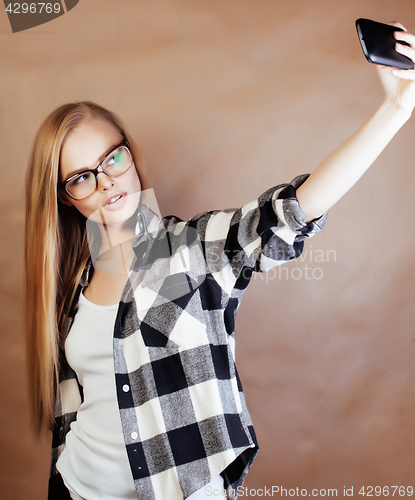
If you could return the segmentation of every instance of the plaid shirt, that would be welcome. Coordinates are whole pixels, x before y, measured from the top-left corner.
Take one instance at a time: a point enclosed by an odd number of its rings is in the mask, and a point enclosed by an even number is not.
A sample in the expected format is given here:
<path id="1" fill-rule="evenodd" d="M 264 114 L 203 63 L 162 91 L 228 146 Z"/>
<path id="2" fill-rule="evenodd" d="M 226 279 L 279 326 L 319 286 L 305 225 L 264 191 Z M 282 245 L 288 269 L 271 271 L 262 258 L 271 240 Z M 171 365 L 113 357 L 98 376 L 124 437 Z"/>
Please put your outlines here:
<path id="1" fill-rule="evenodd" d="M 113 350 L 117 395 L 126 449 L 138 498 L 142 500 L 181 500 L 204 486 L 214 477 L 222 472 L 229 497 L 234 499 L 259 449 L 235 364 L 235 315 L 253 271 L 262 272 L 299 256 L 305 240 L 323 227 L 327 214 L 307 224 L 297 202 L 295 190 L 308 176 L 304 175 L 294 179 L 291 184 L 279 185 L 268 190 L 256 200 L 240 208 L 202 213 L 185 222 L 172 215 L 161 219 L 143 204 L 138 211 L 136 235 L 133 244 L 135 254 L 119 306 L 115 324 Z M 61 365 L 52 448 L 51 478 L 56 477 L 56 462 L 65 445 L 65 438 L 83 400 L 82 390 L 75 373 L 67 363 L 62 342 L 61 351 Z M 76 291 L 63 334 L 65 340 L 73 321 L 80 292 L 88 284 L 92 262 L 90 258 Z M 58 499 L 49 489 L 49 500 Z"/>

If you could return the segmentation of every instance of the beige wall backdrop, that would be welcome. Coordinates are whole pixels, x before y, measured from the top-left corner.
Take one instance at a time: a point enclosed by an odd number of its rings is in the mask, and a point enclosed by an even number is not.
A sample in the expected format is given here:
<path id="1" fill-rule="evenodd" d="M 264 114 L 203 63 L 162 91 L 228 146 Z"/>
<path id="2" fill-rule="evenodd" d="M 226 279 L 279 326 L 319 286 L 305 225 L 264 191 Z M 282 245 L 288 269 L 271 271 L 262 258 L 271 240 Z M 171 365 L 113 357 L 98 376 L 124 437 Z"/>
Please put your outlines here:
<path id="1" fill-rule="evenodd" d="M 310 172 L 338 145 L 348 138 L 381 103 L 382 93 L 374 67 L 366 62 L 358 42 L 353 21 L 362 16 L 385 22 L 399 20 L 415 31 L 414 0 L 81 0 L 74 9 L 51 23 L 12 35 L 4 7 L 0 6 L 1 217 L 0 462 L 0 498 L 7 500 L 46 499 L 50 441 L 35 443 L 30 437 L 23 334 L 23 270 L 24 176 L 35 132 L 49 111 L 68 101 L 91 99 L 119 114 L 145 152 L 150 186 L 154 188 L 163 215 L 174 214 L 184 219 L 202 211 L 242 206 L 276 183 L 288 182 L 299 173 Z M 338 488 L 338 497 L 343 498 L 343 487 L 354 487 L 354 497 L 362 486 L 415 486 L 414 384 L 415 364 L 415 269 L 414 265 L 415 121 L 413 117 L 359 182 L 331 211 L 324 231 L 308 241 L 302 258 L 266 275 L 256 275 L 246 293 L 237 317 L 237 363 L 260 446 L 260 453 L 245 484 L 250 488 L 272 487 L 319 489 Z"/>

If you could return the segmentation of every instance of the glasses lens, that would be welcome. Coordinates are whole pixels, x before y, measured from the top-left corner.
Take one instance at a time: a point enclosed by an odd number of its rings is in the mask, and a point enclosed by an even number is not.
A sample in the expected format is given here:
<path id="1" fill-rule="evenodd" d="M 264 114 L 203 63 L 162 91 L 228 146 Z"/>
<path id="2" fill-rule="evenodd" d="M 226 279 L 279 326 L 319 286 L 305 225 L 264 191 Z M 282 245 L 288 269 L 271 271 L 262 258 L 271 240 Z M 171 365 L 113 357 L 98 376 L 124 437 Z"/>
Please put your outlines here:
<path id="1" fill-rule="evenodd" d="M 121 146 L 110 153 L 104 160 L 102 164 L 103 170 L 108 174 L 115 177 L 124 173 L 132 166 L 132 158 L 130 152 L 125 146 Z"/>
<path id="2" fill-rule="evenodd" d="M 74 178 L 66 184 L 66 189 L 70 195 L 79 200 L 87 197 L 91 195 L 95 191 L 96 185 L 96 180 L 95 175 L 91 172 L 87 172 L 80 174 Z"/>

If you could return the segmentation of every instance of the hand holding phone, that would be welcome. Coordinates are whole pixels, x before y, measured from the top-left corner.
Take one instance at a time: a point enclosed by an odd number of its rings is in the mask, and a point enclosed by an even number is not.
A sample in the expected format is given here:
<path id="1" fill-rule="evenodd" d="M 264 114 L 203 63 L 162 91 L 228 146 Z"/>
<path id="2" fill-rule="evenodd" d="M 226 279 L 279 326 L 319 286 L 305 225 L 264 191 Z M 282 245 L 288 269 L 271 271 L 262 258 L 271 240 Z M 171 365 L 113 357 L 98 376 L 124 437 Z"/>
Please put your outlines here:
<path id="1" fill-rule="evenodd" d="M 368 61 L 375 64 L 393 67 L 403 69 L 413 69 L 414 65 L 413 61 L 404 55 L 399 53 L 395 50 L 395 45 L 397 41 L 394 36 L 394 31 L 403 31 L 401 28 L 394 26 L 377 22 L 367 19 L 360 18 L 356 22 L 356 28 L 363 51 Z M 403 41 L 399 41 L 399 44 L 410 45 Z"/>

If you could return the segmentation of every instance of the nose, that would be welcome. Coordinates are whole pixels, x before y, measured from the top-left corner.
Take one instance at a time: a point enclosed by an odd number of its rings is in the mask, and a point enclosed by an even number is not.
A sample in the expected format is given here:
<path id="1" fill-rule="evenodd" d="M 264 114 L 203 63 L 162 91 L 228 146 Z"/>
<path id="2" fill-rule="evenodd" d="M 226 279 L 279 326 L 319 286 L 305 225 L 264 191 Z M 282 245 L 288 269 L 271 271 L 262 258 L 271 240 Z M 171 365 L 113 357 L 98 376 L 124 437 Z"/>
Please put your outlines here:
<path id="1" fill-rule="evenodd" d="M 98 190 L 102 191 L 110 189 L 115 183 L 113 178 L 109 177 L 109 176 L 102 172 L 101 172 L 97 174 L 97 186 Z"/>

